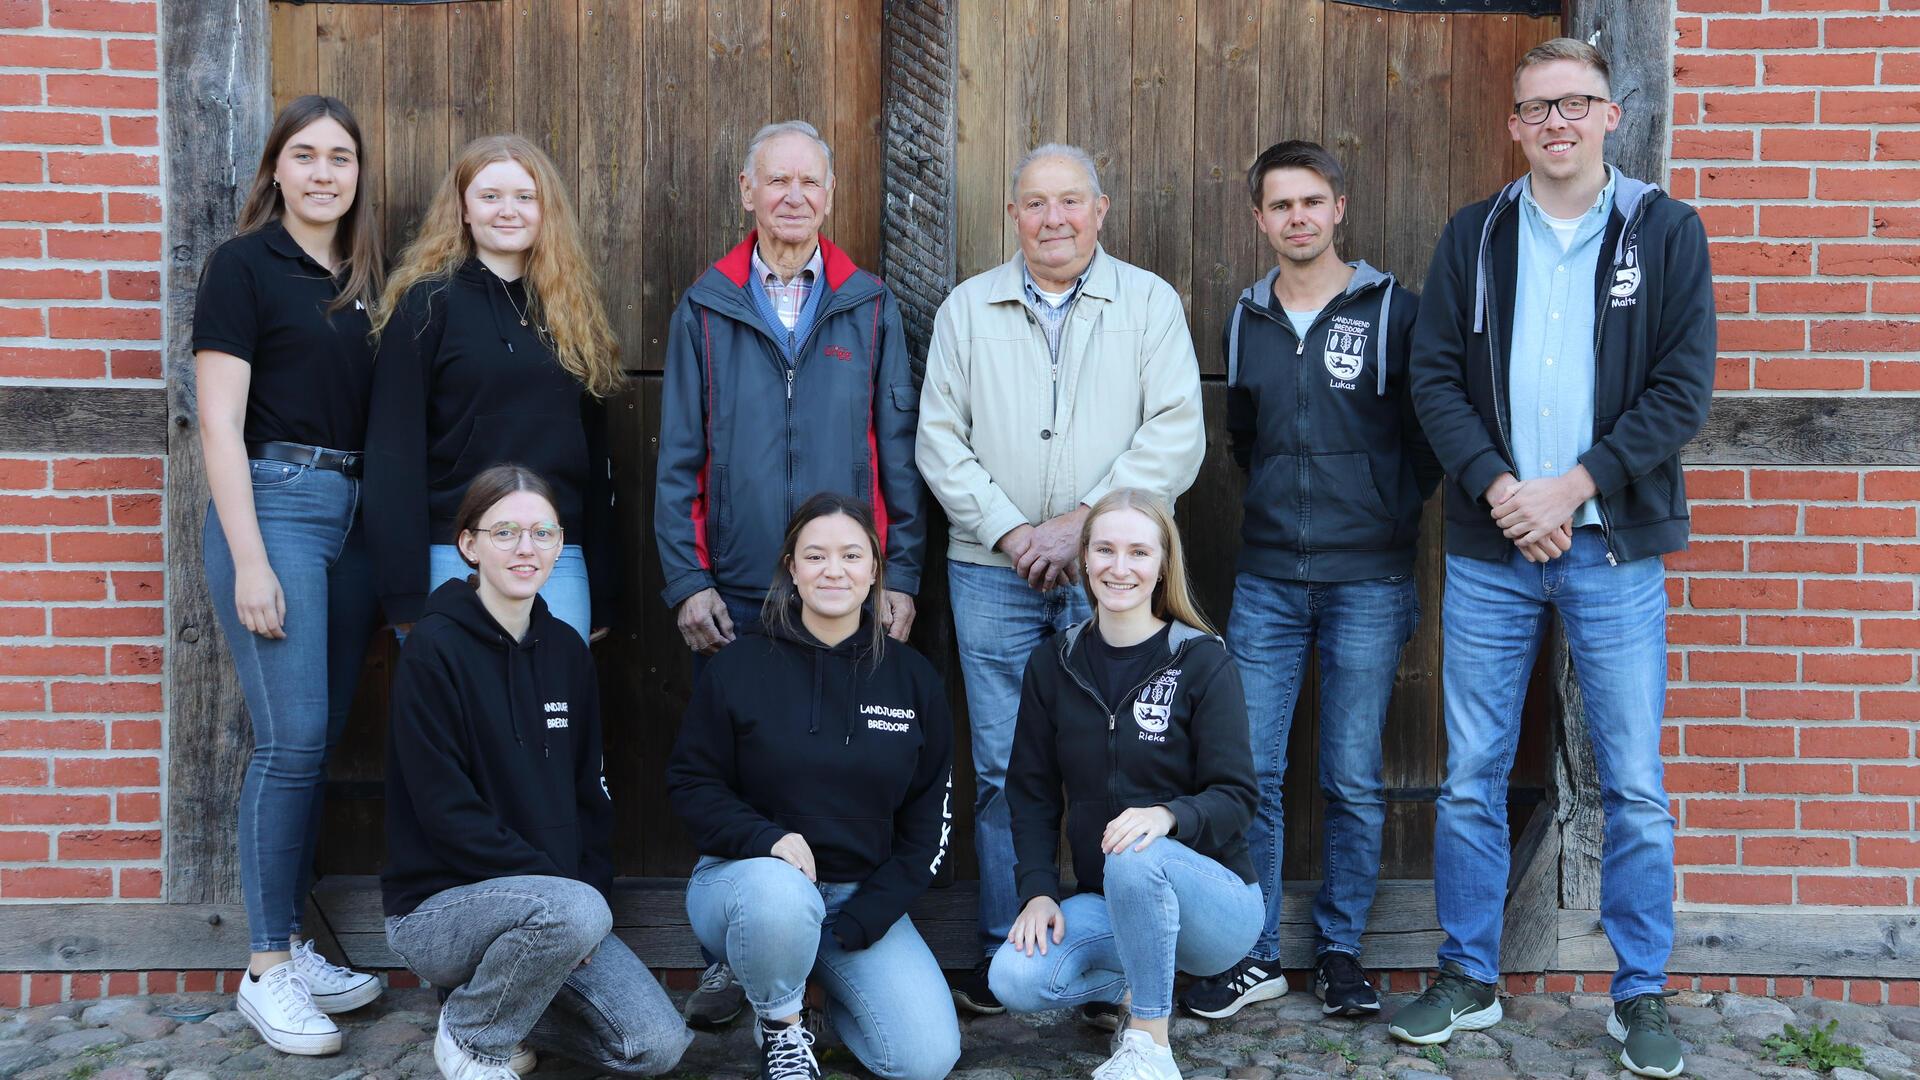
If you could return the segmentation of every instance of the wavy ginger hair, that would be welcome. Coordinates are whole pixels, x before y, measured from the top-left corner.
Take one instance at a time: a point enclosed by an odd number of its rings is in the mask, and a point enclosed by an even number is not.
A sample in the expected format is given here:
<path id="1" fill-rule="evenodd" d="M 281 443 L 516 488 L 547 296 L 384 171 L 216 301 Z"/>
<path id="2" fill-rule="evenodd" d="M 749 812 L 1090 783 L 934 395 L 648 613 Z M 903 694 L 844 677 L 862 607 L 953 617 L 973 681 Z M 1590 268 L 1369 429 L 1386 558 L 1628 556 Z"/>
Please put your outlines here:
<path id="1" fill-rule="evenodd" d="M 625 379 L 619 361 L 619 345 L 606 314 L 592 263 L 586 257 L 577 221 L 558 171 L 549 157 L 528 139 L 512 133 L 479 137 L 465 146 L 429 204 L 415 239 L 407 245 L 391 275 L 373 325 L 377 338 L 409 289 L 424 280 L 450 281 L 457 268 L 478 253 L 471 232 L 464 219 L 464 193 L 481 170 L 497 161 L 514 161 L 532 176 L 541 208 L 541 224 L 525 265 L 530 317 L 548 329 L 559 364 L 599 399 L 617 393 Z"/>

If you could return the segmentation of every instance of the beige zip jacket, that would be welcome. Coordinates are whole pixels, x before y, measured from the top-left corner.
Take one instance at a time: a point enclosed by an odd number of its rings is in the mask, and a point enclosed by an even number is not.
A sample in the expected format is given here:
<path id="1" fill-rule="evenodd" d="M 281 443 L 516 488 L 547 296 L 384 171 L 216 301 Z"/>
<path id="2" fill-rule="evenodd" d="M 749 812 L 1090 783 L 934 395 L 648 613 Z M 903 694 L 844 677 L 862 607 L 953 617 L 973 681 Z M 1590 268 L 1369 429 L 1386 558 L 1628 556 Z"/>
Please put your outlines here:
<path id="1" fill-rule="evenodd" d="M 992 546 L 1020 524 L 1036 524 L 1097 500 L 1116 487 L 1135 487 L 1158 493 L 1171 502 L 1192 484 L 1203 458 L 1205 441 L 1197 360 L 1180 298 L 1160 277 L 1113 257 L 1098 249 L 1063 329 L 1056 375 L 1044 333 L 1025 296 L 1021 256 L 959 284 L 938 310 L 923 383 L 915 463 L 950 521 L 949 558 L 969 563 L 1008 566 L 1012 562 Z"/>

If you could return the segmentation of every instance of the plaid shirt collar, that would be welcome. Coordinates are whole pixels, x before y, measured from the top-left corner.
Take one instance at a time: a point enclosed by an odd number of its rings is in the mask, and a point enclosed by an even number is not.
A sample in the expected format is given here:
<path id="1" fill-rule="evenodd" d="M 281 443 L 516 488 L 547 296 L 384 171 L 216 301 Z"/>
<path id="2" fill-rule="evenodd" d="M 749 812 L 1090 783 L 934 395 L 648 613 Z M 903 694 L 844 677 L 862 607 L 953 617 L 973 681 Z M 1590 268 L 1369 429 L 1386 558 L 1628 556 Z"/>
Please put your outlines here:
<path id="1" fill-rule="evenodd" d="M 751 254 L 750 263 L 753 279 L 759 282 L 770 304 L 785 327 L 790 331 L 794 328 L 816 282 L 823 272 L 824 262 L 822 250 L 817 246 L 812 256 L 799 273 L 789 282 L 782 283 L 776 273 L 763 261 L 755 244 Z"/>

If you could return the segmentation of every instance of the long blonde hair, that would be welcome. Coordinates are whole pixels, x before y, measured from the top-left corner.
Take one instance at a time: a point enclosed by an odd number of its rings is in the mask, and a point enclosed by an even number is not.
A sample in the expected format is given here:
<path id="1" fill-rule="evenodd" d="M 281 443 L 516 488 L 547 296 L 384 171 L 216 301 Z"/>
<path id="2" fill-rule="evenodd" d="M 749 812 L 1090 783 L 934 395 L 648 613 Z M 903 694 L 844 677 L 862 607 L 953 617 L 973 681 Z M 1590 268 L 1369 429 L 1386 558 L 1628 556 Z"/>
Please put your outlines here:
<path id="1" fill-rule="evenodd" d="M 363 161 L 368 151 L 359 124 L 350 109 L 337 98 L 319 95 L 305 95 L 288 104 L 279 114 L 269 132 L 249 193 L 238 218 L 237 236 L 253 232 L 282 219 L 285 211 L 284 201 L 275 181 L 278 157 L 291 137 L 315 122 L 329 117 L 339 123 L 353 142 L 356 155 Z M 370 306 L 379 299 L 384 279 L 384 256 L 369 197 L 364 197 L 366 186 L 378 179 L 362 166 L 353 200 L 336 224 L 332 252 L 337 280 L 344 270 L 344 279 L 336 297 L 326 308 L 330 314 L 358 301 Z"/>
<path id="2" fill-rule="evenodd" d="M 1150 601 L 1152 614 L 1159 619 L 1180 622 L 1210 634 L 1218 634 L 1191 594 L 1180 533 L 1172 514 L 1163 501 L 1151 493 L 1139 488 L 1115 488 L 1094 503 L 1083 523 L 1078 548 L 1083 571 L 1095 521 L 1108 512 L 1131 509 L 1146 516 L 1159 530 L 1163 553 L 1163 564 Z M 1099 604 L 1093 592 L 1091 575 L 1082 572 L 1082 586 L 1090 605 L 1097 611 Z"/>
<path id="3" fill-rule="evenodd" d="M 625 380 L 619 363 L 619 345 L 606 314 L 593 267 L 585 254 L 578 224 L 560 176 L 550 158 L 531 141 L 514 133 L 479 137 L 467 144 L 433 196 L 414 240 L 407 245 L 390 277 L 373 323 L 376 338 L 382 332 L 409 288 L 425 280 L 450 281 L 456 269 L 477 252 L 464 216 L 464 192 L 483 168 L 500 160 L 518 162 L 533 178 L 541 209 L 541 224 L 526 264 L 529 312 L 550 330 L 558 363 L 597 397 L 604 398 L 618 392 Z"/>

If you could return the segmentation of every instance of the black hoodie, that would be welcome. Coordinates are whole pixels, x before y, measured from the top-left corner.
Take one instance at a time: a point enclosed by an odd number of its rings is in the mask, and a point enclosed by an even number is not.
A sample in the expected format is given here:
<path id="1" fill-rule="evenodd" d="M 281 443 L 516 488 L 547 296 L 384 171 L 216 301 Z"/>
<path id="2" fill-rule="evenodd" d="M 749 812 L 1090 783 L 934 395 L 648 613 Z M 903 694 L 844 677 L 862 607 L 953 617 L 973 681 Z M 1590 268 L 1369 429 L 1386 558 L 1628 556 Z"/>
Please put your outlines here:
<path id="1" fill-rule="evenodd" d="M 1095 631 L 1091 619 L 1036 647 L 1027 664 L 1006 784 L 1016 858 L 1015 878 L 1022 904 L 1037 896 L 1062 897 L 1058 858 L 1061 816 L 1066 814 L 1066 836 L 1079 892 L 1103 890 L 1104 866 L 1101 839 L 1107 822 L 1129 807 L 1163 805 L 1175 816 L 1174 839 L 1224 865 L 1250 884 L 1255 878 L 1245 836 L 1258 800 L 1240 675 L 1220 638 L 1176 622 L 1169 637 L 1171 654 L 1154 674 L 1132 690 L 1130 708 L 1118 715 L 1110 713 L 1095 689 L 1080 638 Z"/>
<path id="2" fill-rule="evenodd" d="M 510 876 L 543 875 L 577 879 L 608 894 L 612 879 L 610 848 L 612 807 L 602 774 L 601 724 L 595 671 L 585 643 L 536 597 L 529 629 L 517 643 L 492 617 L 469 582 L 455 579 L 437 588 L 406 641 L 390 692 L 386 818 L 388 855 L 382 881 L 384 914 L 403 915 L 444 889 Z"/>
<path id="3" fill-rule="evenodd" d="M 366 443 L 365 500 L 374 565 L 375 584 L 389 622 L 416 621 L 428 590 L 428 546 L 453 543 L 456 511 L 472 478 L 492 465 L 509 462 L 532 468 L 553 486 L 566 542 L 585 548 L 596 626 L 609 625 L 617 574 L 611 544 L 612 488 L 604 406 L 560 365 L 551 347 L 535 325 L 519 321 L 529 304 L 524 278 L 508 284 L 474 258 L 447 280 L 429 279 L 409 288 L 382 334 L 377 355 Z"/>
<path id="4" fill-rule="evenodd" d="M 787 832 L 800 833 L 814 855 L 819 881 L 861 883 L 834 920 L 832 931 L 845 948 L 860 949 L 883 936 L 931 882 L 946 854 L 951 826 L 951 725 L 943 684 L 929 662 L 909 646 L 888 640 L 876 666 L 869 647 L 870 622 L 837 646 L 826 646 L 801 627 L 795 614 L 792 629 L 754 627 L 707 664 L 684 719 L 666 775 L 673 806 L 702 853 L 733 859 L 765 857 Z"/>

